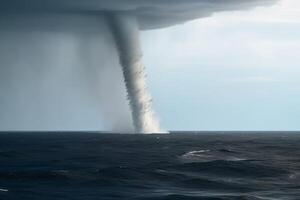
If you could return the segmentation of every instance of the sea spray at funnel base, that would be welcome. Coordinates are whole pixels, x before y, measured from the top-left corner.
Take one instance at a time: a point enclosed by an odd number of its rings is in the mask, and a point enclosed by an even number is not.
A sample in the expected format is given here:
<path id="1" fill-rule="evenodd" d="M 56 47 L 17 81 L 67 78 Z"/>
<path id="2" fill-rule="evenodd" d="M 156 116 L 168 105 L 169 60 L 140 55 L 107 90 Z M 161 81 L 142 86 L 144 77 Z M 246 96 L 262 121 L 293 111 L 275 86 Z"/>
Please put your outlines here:
<path id="1" fill-rule="evenodd" d="M 114 37 L 116 45 L 118 50 L 120 62 L 122 69 L 130 106 L 135 130 L 138 133 L 162 133 L 166 132 L 160 128 L 159 122 L 155 115 L 154 111 L 152 109 L 152 99 L 148 91 L 146 83 L 146 76 L 144 66 L 142 62 L 142 55 L 139 37 L 139 29 L 136 17 L 130 15 L 124 14 L 114 14 L 109 16 L 109 20 L 112 33 Z"/>

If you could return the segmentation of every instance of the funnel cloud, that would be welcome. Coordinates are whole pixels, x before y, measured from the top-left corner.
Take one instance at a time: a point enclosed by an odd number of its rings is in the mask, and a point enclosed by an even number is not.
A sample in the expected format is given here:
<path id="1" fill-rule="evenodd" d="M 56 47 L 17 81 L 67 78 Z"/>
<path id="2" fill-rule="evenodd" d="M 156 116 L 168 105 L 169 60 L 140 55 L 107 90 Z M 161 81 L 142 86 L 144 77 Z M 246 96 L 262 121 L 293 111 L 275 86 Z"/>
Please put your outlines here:
<path id="1" fill-rule="evenodd" d="M 112 32 L 114 36 L 117 48 L 119 52 L 120 61 L 122 68 L 125 83 L 127 90 L 129 103 L 130 105 L 133 121 L 136 132 L 143 133 L 160 133 L 164 132 L 160 127 L 159 123 L 152 109 L 151 103 L 152 99 L 148 91 L 146 83 L 146 76 L 143 63 L 142 62 L 142 55 L 139 42 L 139 34 L 138 25 L 136 17 L 131 15 L 118 14 L 114 14 L 108 17 L 110 24 Z"/>

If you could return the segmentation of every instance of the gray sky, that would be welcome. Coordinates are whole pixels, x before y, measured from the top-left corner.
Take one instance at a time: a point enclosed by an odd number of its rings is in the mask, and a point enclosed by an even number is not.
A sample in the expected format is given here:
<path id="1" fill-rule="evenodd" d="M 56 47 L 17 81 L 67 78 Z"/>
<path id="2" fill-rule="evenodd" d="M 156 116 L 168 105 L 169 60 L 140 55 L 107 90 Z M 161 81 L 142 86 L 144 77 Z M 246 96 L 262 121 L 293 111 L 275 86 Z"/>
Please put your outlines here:
<path id="1" fill-rule="evenodd" d="M 171 130 L 300 130 L 300 107 L 298 102 L 300 85 L 298 77 L 300 71 L 298 53 L 300 49 L 300 2 L 296 0 L 281 0 L 279 4 L 272 7 L 262 7 L 245 11 L 232 11 L 224 12 L 168 28 L 145 31 L 141 34 L 149 86 L 154 100 L 154 107 L 164 128 Z M 104 18 L 99 16 L 65 14 L 61 14 L 21 17 L 8 15 L 0 18 L 0 98 L 0 130 L 99 130 L 130 131 L 132 126 L 122 74 L 113 40 Z M 191 14 L 192 18 L 199 14 L 206 16 L 210 14 L 206 8 L 218 9 L 218 1 L 206 1 L 213 4 L 207 7 L 204 1 L 191 1 L 184 2 L 196 2 L 199 7 L 195 7 L 195 12 L 186 12 L 190 5 L 179 14 L 183 19 L 173 21 L 168 25 L 182 21 Z M 237 4 L 238 9 L 243 7 L 243 3 L 260 2 L 273 2 L 273 0 L 261 0 L 245 1 L 231 0 L 228 8 Z M 148 10 L 143 6 L 140 14 L 144 26 L 151 27 L 151 23 L 147 23 Z M 172 10 L 165 2 L 161 8 L 161 14 Z M 157 11 L 150 1 L 143 1 L 142 5 L 150 3 L 153 11 Z M 160 21 L 156 17 L 155 25 L 162 25 Z M 169 12 L 165 19 L 173 19 Z M 137 1 L 127 0 L 133 4 Z M 99 1 L 106 5 L 107 1 Z"/>
<path id="2" fill-rule="evenodd" d="M 199 19 L 185 24 L 153 31 L 147 31 L 143 33 L 144 54 L 150 87 L 154 100 L 154 104 L 164 126 L 169 129 L 182 130 L 300 130 L 300 105 L 299 101 L 300 95 L 299 65 L 300 39 L 300 2 L 296 0 L 282 0 L 273 7 L 263 7 L 250 10 L 218 13 L 208 18 Z"/>

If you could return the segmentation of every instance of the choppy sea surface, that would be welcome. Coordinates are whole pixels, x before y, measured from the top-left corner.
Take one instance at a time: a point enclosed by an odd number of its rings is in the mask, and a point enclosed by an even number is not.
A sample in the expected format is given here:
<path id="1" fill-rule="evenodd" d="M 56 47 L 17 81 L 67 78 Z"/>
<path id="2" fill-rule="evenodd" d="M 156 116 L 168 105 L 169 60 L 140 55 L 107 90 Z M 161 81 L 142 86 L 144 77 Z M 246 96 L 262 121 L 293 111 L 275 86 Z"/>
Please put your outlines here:
<path id="1" fill-rule="evenodd" d="M 0 134 L 0 200 L 128 200 L 226 200 L 300 200 L 300 133 L 292 133 L 278 132 L 274 133 L 218 132 L 202 133 L 192 132 L 186 133 L 180 132 L 163 135 L 104 134 L 104 133 L 73 132 L 33 133 L 4 133 Z"/>

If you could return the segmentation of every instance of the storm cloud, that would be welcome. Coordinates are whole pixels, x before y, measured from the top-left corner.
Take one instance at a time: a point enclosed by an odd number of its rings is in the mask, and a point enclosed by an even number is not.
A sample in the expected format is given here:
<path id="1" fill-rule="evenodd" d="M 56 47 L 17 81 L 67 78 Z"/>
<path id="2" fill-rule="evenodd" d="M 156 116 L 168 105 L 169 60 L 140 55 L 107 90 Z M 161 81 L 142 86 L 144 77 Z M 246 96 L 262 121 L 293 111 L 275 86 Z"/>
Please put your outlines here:
<path id="1" fill-rule="evenodd" d="M 215 12 L 247 9 L 259 6 L 265 6 L 272 5 L 279 0 L 108 0 L 42 0 L 29 0 L 25 1 L 13 0 L 5 0 L 0 2 L 0 9 L 2 13 L 7 12 L 15 12 L 40 13 L 63 12 L 61 13 L 75 12 L 101 14 L 116 12 L 127 13 L 136 16 L 141 29 L 149 29 L 169 26 L 186 21 L 209 16 Z"/>
<path id="2" fill-rule="evenodd" d="M 118 49 L 115 43 L 118 38 L 114 38 L 107 20 L 111 15 L 126 16 L 133 16 L 137 24 L 133 26 L 141 30 L 159 28 L 181 23 L 194 19 L 209 16 L 216 12 L 246 9 L 258 6 L 270 5 L 277 0 L 108 0 L 29 0 L 25 1 L 13 0 L 0 1 L 0 130 L 95 130 L 100 128 L 117 131 L 133 131 L 130 109 L 127 102 L 126 95 L 127 91 L 123 82 L 124 78 L 120 65 L 120 58 L 125 51 Z M 141 54 L 137 56 L 141 65 L 138 72 L 144 76 Z M 151 103 L 151 97 L 147 98 L 147 102 Z M 127 32 L 125 28 L 121 30 Z"/>

